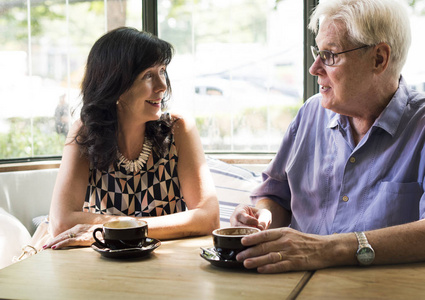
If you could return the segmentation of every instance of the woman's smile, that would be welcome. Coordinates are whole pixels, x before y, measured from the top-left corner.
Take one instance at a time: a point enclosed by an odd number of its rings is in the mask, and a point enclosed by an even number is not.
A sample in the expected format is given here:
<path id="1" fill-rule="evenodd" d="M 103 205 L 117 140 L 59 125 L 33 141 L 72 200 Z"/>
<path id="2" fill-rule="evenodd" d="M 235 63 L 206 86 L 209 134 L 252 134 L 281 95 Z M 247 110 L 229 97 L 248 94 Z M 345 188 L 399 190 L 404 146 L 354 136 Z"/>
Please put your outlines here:
<path id="1" fill-rule="evenodd" d="M 146 102 L 154 106 L 160 106 L 161 104 L 162 99 L 156 99 L 154 100 L 146 100 Z"/>

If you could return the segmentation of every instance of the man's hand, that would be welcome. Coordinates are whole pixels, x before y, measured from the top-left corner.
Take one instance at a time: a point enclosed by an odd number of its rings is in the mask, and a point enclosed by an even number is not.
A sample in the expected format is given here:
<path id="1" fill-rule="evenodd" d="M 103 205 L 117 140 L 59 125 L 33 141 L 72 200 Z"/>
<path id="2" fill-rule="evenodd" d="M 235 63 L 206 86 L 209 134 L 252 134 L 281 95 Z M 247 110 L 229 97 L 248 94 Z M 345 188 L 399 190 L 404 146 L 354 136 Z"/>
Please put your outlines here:
<path id="1" fill-rule="evenodd" d="M 259 228 L 260 230 L 264 230 L 269 228 L 272 220 L 272 216 L 270 211 L 266 209 L 260 209 L 246 205 L 240 204 L 235 209 L 233 213 L 230 218 L 230 222 L 232 226 L 246 226 Z"/>
<path id="2" fill-rule="evenodd" d="M 237 255 L 237 261 L 244 261 L 244 266 L 249 269 L 256 268 L 261 273 L 274 273 L 305 270 L 312 270 L 324 268 L 334 264 L 336 259 L 333 254 L 332 240 L 332 236 L 324 236 L 302 233 L 290 228 L 278 228 L 264 231 L 246 236 L 242 240 L 242 244 L 250 247 Z"/>

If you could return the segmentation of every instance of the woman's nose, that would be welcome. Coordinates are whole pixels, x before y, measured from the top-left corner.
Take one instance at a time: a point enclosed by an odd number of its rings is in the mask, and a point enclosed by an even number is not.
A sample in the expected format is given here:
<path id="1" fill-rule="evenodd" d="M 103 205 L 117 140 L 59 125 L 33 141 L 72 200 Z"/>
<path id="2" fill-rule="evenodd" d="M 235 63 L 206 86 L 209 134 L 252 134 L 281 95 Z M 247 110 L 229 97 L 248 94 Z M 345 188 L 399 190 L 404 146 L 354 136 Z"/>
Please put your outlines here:
<path id="1" fill-rule="evenodd" d="M 158 91 L 165 91 L 167 88 L 166 76 L 157 76 L 157 78 L 155 84 L 155 90 Z"/>

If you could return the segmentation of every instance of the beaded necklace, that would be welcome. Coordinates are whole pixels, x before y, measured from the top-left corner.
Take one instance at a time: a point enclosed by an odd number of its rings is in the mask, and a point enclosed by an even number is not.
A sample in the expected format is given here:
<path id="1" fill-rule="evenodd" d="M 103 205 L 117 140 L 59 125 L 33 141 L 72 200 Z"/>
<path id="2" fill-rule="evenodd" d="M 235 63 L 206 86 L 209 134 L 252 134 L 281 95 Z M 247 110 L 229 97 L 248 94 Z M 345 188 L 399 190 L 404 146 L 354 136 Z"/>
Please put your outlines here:
<path id="1" fill-rule="evenodd" d="M 145 138 L 145 139 L 142 150 L 137 160 L 130 160 L 122 155 L 119 151 L 117 151 L 118 165 L 124 167 L 126 171 L 133 172 L 137 172 L 141 170 L 143 166 L 146 162 L 148 158 L 151 153 L 152 148 L 152 144 L 149 140 Z"/>

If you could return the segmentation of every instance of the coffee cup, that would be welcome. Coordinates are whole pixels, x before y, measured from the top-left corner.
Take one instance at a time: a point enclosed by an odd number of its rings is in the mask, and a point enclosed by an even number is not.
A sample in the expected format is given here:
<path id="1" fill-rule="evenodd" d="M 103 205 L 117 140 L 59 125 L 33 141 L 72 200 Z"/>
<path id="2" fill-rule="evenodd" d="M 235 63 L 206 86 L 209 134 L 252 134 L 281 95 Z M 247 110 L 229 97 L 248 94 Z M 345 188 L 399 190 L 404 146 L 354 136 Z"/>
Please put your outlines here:
<path id="1" fill-rule="evenodd" d="M 134 219 L 130 219 L 126 220 L 120 220 L 108 222 L 103 224 L 102 228 L 96 228 L 93 232 L 93 236 L 96 242 L 106 248 L 113 250 L 121 249 L 130 248 L 142 247 L 148 233 L 148 225 L 146 221 Z M 102 232 L 103 241 L 99 240 L 97 236 L 97 232 Z"/>
<path id="2" fill-rule="evenodd" d="M 260 232 L 260 229 L 251 227 L 230 227 L 226 228 L 215 229 L 212 233 L 215 250 L 220 258 L 220 259 L 225 260 L 236 260 L 236 255 L 240 252 L 248 248 L 248 247 L 242 245 L 241 240 L 244 236 L 258 232 Z"/>

